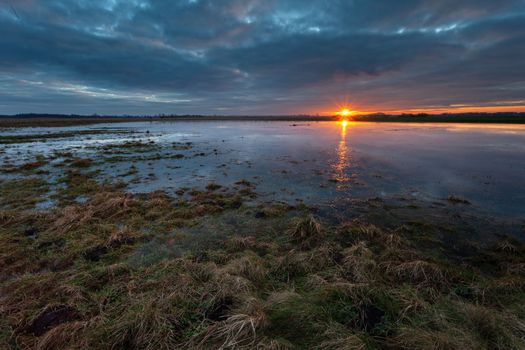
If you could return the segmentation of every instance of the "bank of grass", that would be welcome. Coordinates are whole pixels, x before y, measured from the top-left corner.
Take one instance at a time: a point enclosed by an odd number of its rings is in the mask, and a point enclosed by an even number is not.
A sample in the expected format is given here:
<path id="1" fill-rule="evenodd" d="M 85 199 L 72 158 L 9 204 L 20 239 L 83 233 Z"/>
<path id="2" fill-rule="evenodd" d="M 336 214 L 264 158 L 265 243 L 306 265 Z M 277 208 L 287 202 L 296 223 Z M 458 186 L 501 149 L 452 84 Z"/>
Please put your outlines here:
<path id="1" fill-rule="evenodd" d="M 408 237 L 403 229 L 385 229 L 364 221 L 324 222 L 306 207 L 272 203 L 255 206 L 247 204 L 256 196 L 246 184 L 239 182 L 239 187 L 228 189 L 211 183 L 205 191 L 192 190 L 174 198 L 163 192 L 135 195 L 125 192 L 121 185 L 99 184 L 91 173 L 75 169 L 66 174 L 63 180 L 64 189 L 56 194 L 60 206 L 51 211 L 37 211 L 28 204 L 21 205 L 12 199 L 45 195 L 41 183 L 13 184 L 1 189 L 2 209 L 0 213 L 0 293 L 1 297 L 0 348 L 29 349 L 254 349 L 525 349 L 525 245 L 509 238 L 473 252 L 459 262 L 420 248 L 412 233 Z M 202 222 L 219 221 L 226 214 L 234 215 L 239 224 L 250 226 L 250 230 L 219 232 L 211 245 L 203 235 L 187 236 L 185 228 L 198 229 Z M 170 252 L 159 259 L 145 259 L 146 247 L 153 247 Z M 82 203 L 73 201 L 80 194 L 88 199 Z"/>

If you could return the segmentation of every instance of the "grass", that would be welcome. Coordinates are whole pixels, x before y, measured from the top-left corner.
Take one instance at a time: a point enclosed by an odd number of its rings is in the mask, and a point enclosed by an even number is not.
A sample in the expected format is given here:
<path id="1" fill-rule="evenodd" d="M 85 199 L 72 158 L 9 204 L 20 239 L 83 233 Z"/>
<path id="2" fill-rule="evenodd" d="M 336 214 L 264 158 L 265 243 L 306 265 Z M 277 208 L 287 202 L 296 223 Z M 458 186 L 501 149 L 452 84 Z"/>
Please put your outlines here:
<path id="1" fill-rule="evenodd" d="M 42 157 L 32 161 L 30 161 L 17 166 L 9 167 L 4 167 L 2 170 L 7 173 L 17 173 L 15 172 L 29 173 L 42 167 L 47 164 L 47 161 L 43 158 Z"/>
<path id="2" fill-rule="evenodd" d="M 65 164 L 62 188 L 56 193 L 57 207 L 44 211 L 35 210 L 33 205 L 47 196 L 48 183 L 35 177 L 0 183 L 0 347 L 18 349 L 175 349 L 255 349 L 525 349 L 525 244 L 507 237 L 475 249 L 466 257 L 451 257 L 437 238 L 423 248 L 416 237 L 426 235 L 427 225 L 388 227 L 361 219 L 340 222 L 321 218 L 304 205 L 293 206 L 281 203 L 249 204 L 256 196 L 251 184 L 241 181 L 235 189 L 212 183 L 204 190 L 185 190 L 183 196 L 173 196 L 161 191 L 142 194 L 127 193 L 121 184 L 100 183 L 95 173 L 78 165 L 79 160 Z M 87 200 L 79 202 L 74 199 L 83 195 Z M 225 225 L 232 221 L 238 226 Z"/>
<path id="3" fill-rule="evenodd" d="M 137 154 L 157 151 L 161 148 L 153 141 L 145 141 L 137 140 L 135 141 L 127 141 L 122 143 L 108 144 L 101 146 L 93 147 L 100 150 L 103 154 L 107 155 L 114 154 Z"/>
<path id="4" fill-rule="evenodd" d="M 291 236 L 294 241 L 305 243 L 310 241 L 314 241 L 319 239 L 322 233 L 322 227 L 318 220 L 314 217 L 310 215 L 310 216 L 296 220 L 293 226 L 289 231 L 289 235 Z"/>
<path id="5" fill-rule="evenodd" d="M 9 180 L 0 182 L 0 208 L 19 209 L 17 210 L 33 208 L 36 204 L 42 200 L 42 196 L 48 191 L 48 183 L 37 177 L 28 177 L 24 179 Z"/>
<path id="6" fill-rule="evenodd" d="M 86 158 L 76 158 L 71 161 L 71 166 L 72 166 L 76 168 L 88 168 L 92 165 L 93 161 L 92 159 Z"/>

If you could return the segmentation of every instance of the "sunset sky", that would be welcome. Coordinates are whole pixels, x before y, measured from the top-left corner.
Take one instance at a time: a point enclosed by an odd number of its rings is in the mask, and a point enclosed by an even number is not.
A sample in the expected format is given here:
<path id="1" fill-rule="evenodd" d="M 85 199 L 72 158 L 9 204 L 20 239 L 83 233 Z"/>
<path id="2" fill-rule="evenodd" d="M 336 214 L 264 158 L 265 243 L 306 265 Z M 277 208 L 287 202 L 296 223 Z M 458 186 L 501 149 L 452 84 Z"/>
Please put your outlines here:
<path id="1" fill-rule="evenodd" d="M 439 111 L 525 111 L 525 0 L 280 0 L 171 0 L 0 0 L 0 114 L 35 112 L 43 113 L 112 114 L 220 114 L 224 115 L 297 114 L 328 114 L 348 104 L 351 109 L 366 112 Z"/>

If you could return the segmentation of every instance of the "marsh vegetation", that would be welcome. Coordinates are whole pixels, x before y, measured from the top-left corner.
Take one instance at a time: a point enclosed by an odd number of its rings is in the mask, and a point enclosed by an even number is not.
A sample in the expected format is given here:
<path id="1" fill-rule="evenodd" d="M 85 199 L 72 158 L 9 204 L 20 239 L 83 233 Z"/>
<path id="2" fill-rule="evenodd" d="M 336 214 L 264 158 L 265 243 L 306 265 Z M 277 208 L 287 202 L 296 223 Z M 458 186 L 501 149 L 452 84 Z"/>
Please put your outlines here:
<path id="1" fill-rule="evenodd" d="M 131 179 L 143 183 L 151 180 L 140 168 L 140 159 L 167 161 L 172 165 L 216 156 L 211 145 L 204 151 L 195 144 L 183 140 L 163 145 L 138 140 L 95 147 L 89 157 L 64 150 L 4 166 L 0 186 L 0 348 L 20 349 L 359 349 L 525 349 L 525 246 L 514 233 L 524 226 L 497 224 L 497 220 L 475 214 L 475 205 L 457 194 L 432 202 L 416 199 L 356 198 L 324 206 L 302 200 L 282 201 L 261 191 L 255 178 L 236 178 L 224 183 L 209 180 L 195 187 L 178 186 L 175 190 L 131 191 Z M 111 178 L 103 176 L 105 168 L 123 163 L 127 172 Z M 128 160 L 114 161 L 115 155 Z"/>

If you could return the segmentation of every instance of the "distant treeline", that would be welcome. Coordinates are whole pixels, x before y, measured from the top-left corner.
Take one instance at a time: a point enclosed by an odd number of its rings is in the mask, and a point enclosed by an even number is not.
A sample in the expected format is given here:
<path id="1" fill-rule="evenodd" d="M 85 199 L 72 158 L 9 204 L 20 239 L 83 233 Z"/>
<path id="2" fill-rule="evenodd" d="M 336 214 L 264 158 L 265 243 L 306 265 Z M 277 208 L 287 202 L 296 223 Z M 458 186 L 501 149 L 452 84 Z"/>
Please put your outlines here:
<path id="1" fill-rule="evenodd" d="M 24 114 L 4 115 L 0 115 L 0 118 L 85 118 L 91 119 L 94 118 L 150 118 L 154 119 L 161 118 L 202 118 L 204 119 L 215 118 L 219 119 L 224 118 L 231 118 L 235 119 L 240 118 L 333 118 L 333 116 L 307 115 L 229 115 L 210 115 L 188 114 L 168 114 L 146 115 L 103 115 L 95 114 L 89 115 L 67 114 L 57 114 L 35 113 L 22 113 Z"/>
<path id="2" fill-rule="evenodd" d="M 119 115 L 101 115 L 95 114 L 89 115 L 67 114 L 58 114 L 36 113 L 22 113 L 24 114 L 4 115 L 0 115 L 0 118 L 36 118 L 34 119 L 41 118 L 85 118 L 120 118 L 141 117 L 147 117 L 145 116 Z"/>
<path id="3" fill-rule="evenodd" d="M 245 120 L 260 121 L 290 121 L 294 122 L 307 121 L 328 121 L 339 120 L 337 116 L 302 115 L 262 116 L 230 116 L 208 115 L 108 115 L 46 114 L 28 113 L 30 114 L 0 115 L 0 126 L 64 125 L 121 122 L 131 121 L 180 120 L 204 121 L 223 120 L 241 121 Z M 525 113 L 517 112 L 506 112 L 502 113 L 462 113 L 428 114 L 406 114 L 392 115 L 379 113 L 351 117 L 354 121 L 371 122 L 421 122 L 464 123 L 504 123 L 525 124 Z"/>
<path id="4" fill-rule="evenodd" d="M 499 113 L 455 113 L 433 114 L 427 114 L 423 113 L 417 114 L 409 114 L 391 115 L 379 113 L 375 114 L 357 116 L 353 118 L 356 121 L 379 122 L 445 122 L 468 123 L 525 123 L 525 113 L 517 112 L 501 112 Z"/>
<path id="5" fill-rule="evenodd" d="M 285 116 L 221 116 L 199 115 L 167 115 L 137 116 L 123 115 L 118 116 L 112 115 L 77 115 L 73 114 L 69 115 L 61 114 L 18 114 L 16 115 L 0 115 L 0 127 L 50 126 L 64 126 L 107 123 L 129 122 L 146 121 L 150 122 L 159 121 L 218 121 L 222 120 L 227 121 L 288 121 L 293 122 L 316 121 L 332 121 L 338 119 L 333 116 L 309 116 L 305 115 Z"/>

